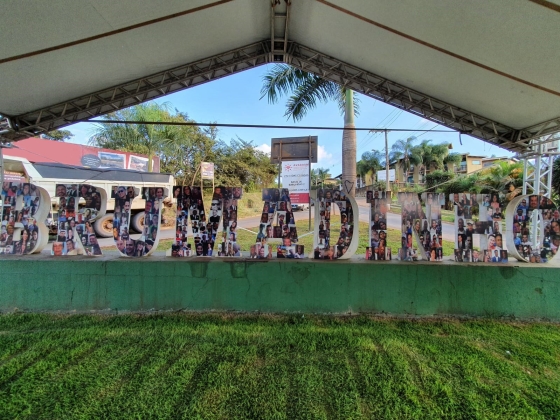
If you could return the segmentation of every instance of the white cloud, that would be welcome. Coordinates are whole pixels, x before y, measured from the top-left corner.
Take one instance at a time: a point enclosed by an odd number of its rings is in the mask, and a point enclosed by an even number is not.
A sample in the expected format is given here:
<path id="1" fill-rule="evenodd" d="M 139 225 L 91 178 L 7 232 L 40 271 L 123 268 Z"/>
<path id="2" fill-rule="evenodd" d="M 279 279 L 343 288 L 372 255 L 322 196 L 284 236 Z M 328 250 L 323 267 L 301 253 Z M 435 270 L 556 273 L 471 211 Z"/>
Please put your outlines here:
<path id="1" fill-rule="evenodd" d="M 270 155 L 271 149 L 270 145 L 266 144 L 262 144 L 256 147 L 255 148 L 255 149 L 265 153 L 265 154 Z"/>
<path id="2" fill-rule="evenodd" d="M 333 161 L 333 157 L 332 153 L 329 153 L 324 147 L 324 146 L 319 145 L 318 148 L 318 164 L 326 165 L 327 164 L 334 163 Z"/>

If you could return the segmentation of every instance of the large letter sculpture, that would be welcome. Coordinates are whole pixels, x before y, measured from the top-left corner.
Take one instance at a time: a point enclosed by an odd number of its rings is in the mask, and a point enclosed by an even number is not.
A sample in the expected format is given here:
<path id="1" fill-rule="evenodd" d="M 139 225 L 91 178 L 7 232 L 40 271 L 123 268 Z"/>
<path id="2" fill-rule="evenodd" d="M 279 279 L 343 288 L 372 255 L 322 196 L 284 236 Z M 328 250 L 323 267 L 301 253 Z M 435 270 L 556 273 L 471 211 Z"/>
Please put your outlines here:
<path id="1" fill-rule="evenodd" d="M 48 244 L 48 229 L 45 224 L 50 208 L 50 198 L 46 190 L 42 188 L 29 183 L 9 182 L 4 182 L 2 186 L 2 197 L 0 243 L 0 254 L 7 255 L 20 255 L 40 252 Z"/>
<path id="2" fill-rule="evenodd" d="M 515 198 L 510 202 L 506 210 L 506 231 L 507 245 L 510 255 L 521 261 L 536 263 L 548 262 L 557 255 L 560 244 L 560 213 L 551 200 L 543 196 L 535 195 L 524 195 Z"/>
<path id="3" fill-rule="evenodd" d="M 359 218 L 359 213 L 357 203 L 353 197 L 347 195 L 342 191 L 327 189 L 318 189 L 315 204 L 315 230 L 313 250 L 313 258 L 330 260 L 339 259 L 348 259 L 352 257 L 356 251 L 358 246 L 359 238 L 358 224 L 354 224 L 354 210 L 356 210 L 357 218 Z M 341 219 L 339 236 L 337 240 L 333 242 L 330 237 L 331 225 L 331 213 L 335 204 L 337 205 L 340 210 Z"/>
<path id="4" fill-rule="evenodd" d="M 431 193 L 422 193 L 422 199 L 426 205 L 424 209 L 417 193 L 408 193 L 399 193 L 398 199 L 401 206 L 401 218 L 402 222 L 401 231 L 401 247 L 399 250 L 399 259 L 407 261 L 416 261 L 422 259 L 429 261 L 443 261 L 441 206 L 445 204 L 445 199 L 443 194 Z M 414 244 L 416 241 L 416 246 L 420 248 L 420 254 Z"/>
<path id="5" fill-rule="evenodd" d="M 401 247 L 398 254 L 399 260 L 411 261 L 415 261 L 423 257 L 428 260 L 431 260 L 431 250 L 434 249 L 434 260 L 437 260 L 438 238 L 441 234 L 441 225 L 437 226 L 437 218 L 435 222 L 434 229 L 429 228 L 434 224 L 429 221 L 424 212 L 418 194 L 411 192 L 398 193 L 398 200 L 401 206 Z M 417 243 L 424 247 L 424 251 L 423 255 L 418 255 L 417 249 L 414 245 L 414 236 L 417 235 Z M 431 242 L 432 234 L 435 235 L 436 242 Z M 418 224 L 423 226 L 421 229 Z"/>
<path id="6" fill-rule="evenodd" d="M 173 195 L 177 202 L 176 223 L 176 238 L 171 250 L 167 252 L 168 256 L 180 257 L 201 256 L 233 256 L 238 257 L 242 256 L 240 247 L 237 241 L 237 218 L 238 200 L 242 198 L 242 187 L 227 188 L 222 186 L 214 188 L 209 217 L 205 213 L 203 200 L 199 187 L 185 186 L 175 186 Z M 188 240 L 189 236 L 188 227 L 189 216 L 190 217 L 195 247 L 193 251 Z M 219 233 L 222 219 L 222 237 L 219 241 L 217 253 L 214 249 Z"/>
<path id="7" fill-rule="evenodd" d="M 168 193 L 167 189 L 162 187 L 147 187 L 143 188 L 142 195 L 145 199 L 144 225 L 143 230 L 139 239 L 135 240 L 131 238 L 129 230 L 130 225 L 132 201 L 138 194 L 138 189 L 131 186 L 120 186 L 116 188 L 115 197 L 115 203 L 113 224 L 114 236 L 117 247 L 121 255 L 129 257 L 141 257 L 150 255 L 156 250 L 159 240 L 159 232 L 161 220 L 161 214 L 163 210 L 163 201 Z"/>
<path id="8" fill-rule="evenodd" d="M 82 254 L 100 256 L 102 252 L 93 228 L 94 221 L 105 214 L 106 210 L 107 196 L 104 189 L 85 184 L 56 184 L 56 196 L 59 201 L 58 207 L 57 238 L 53 244 L 51 254 L 56 256 L 63 255 L 73 255 Z M 79 207 L 80 198 L 86 202 L 83 207 Z"/>
<path id="9" fill-rule="evenodd" d="M 489 194 L 463 193 L 453 193 L 449 195 L 449 201 L 454 209 L 454 261 L 459 262 L 507 262 L 507 252 L 503 247 L 503 239 L 501 231 L 502 203 L 498 194 L 492 200 Z M 494 204 L 490 205 L 493 200 Z"/>
<path id="10" fill-rule="evenodd" d="M 208 229 L 212 234 L 211 242 L 213 250 L 218 232 L 220 217 L 223 217 L 222 230 L 222 238 L 218 246 L 217 256 L 238 257 L 242 257 L 241 248 L 237 240 L 237 224 L 238 202 L 242 197 L 242 187 L 227 188 L 223 187 L 215 187 L 211 206 Z"/>
<path id="11" fill-rule="evenodd" d="M 387 216 L 388 206 L 387 201 L 390 200 L 390 191 L 387 195 L 385 191 L 366 191 L 366 201 L 370 204 L 369 225 L 369 236 L 368 247 L 366 247 L 366 259 L 374 261 L 383 261 L 392 259 L 392 252 L 391 248 L 387 246 Z"/>
<path id="12" fill-rule="evenodd" d="M 305 258 L 303 245 L 298 245 L 298 235 L 294 217 L 291 207 L 291 203 L 288 188 L 281 189 L 273 188 L 271 189 L 263 189 L 262 194 L 262 199 L 264 202 L 259 229 L 257 236 L 256 244 L 251 246 L 250 257 L 259 259 L 272 258 L 273 251 L 272 246 L 276 247 L 276 252 L 277 258 Z"/>

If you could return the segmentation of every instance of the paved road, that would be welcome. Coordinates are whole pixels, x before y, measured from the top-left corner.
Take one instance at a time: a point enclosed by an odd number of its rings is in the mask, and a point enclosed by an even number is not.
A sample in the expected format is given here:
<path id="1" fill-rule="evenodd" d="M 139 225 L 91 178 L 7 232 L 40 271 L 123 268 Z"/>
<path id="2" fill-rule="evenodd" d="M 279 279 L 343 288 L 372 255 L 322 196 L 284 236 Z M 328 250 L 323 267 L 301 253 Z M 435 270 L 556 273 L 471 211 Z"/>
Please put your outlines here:
<path id="1" fill-rule="evenodd" d="M 260 220 L 260 215 L 254 216 L 238 220 L 238 227 L 254 230 L 254 228 L 259 226 Z M 365 198 L 357 198 L 357 202 L 359 207 L 360 221 L 367 222 L 369 218 L 369 205 L 366 203 Z M 392 229 L 401 229 L 401 218 L 400 214 L 388 213 L 387 217 L 388 221 L 388 227 Z M 454 241 L 454 228 L 452 224 L 446 223 L 442 224 L 443 230 L 442 235 L 444 240 L 450 241 Z M 170 239 L 174 237 L 175 231 L 171 228 L 163 229 L 160 234 L 160 239 Z M 308 220 L 308 210 L 303 211 L 296 211 L 294 214 L 296 221 L 304 220 Z M 114 246 L 114 240 L 110 238 L 99 240 L 101 247 L 107 247 Z M 312 212 L 315 210 L 312 206 Z"/>

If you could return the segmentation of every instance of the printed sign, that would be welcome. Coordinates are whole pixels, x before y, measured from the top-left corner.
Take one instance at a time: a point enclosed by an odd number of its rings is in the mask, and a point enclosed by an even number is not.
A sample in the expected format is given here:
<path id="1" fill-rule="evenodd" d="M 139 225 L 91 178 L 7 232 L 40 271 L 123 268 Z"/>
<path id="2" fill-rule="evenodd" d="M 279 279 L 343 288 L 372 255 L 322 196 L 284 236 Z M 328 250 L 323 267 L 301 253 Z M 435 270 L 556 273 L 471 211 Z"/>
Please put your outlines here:
<path id="1" fill-rule="evenodd" d="M 298 161 L 294 161 L 282 162 L 282 176 L 283 186 L 288 189 L 292 204 L 296 204 L 309 203 L 309 160 L 300 160 Z"/>
<path id="2" fill-rule="evenodd" d="M 377 171 L 377 180 L 380 181 L 386 181 L 386 170 L 380 170 L 382 171 Z M 396 173 L 395 169 L 390 169 L 389 172 L 389 180 L 390 182 L 394 182 L 396 179 Z"/>
<path id="3" fill-rule="evenodd" d="M 214 179 L 214 163 L 206 162 L 202 162 L 201 165 L 201 173 L 202 179 Z"/>
<path id="4" fill-rule="evenodd" d="M 118 153 L 98 152 L 98 156 L 101 162 L 100 168 L 109 168 L 126 169 L 125 160 L 126 155 Z"/>
<path id="5" fill-rule="evenodd" d="M 149 159 L 147 158 L 142 157 L 138 156 L 130 155 L 129 160 L 129 169 L 145 172 L 148 172 L 148 167 Z"/>

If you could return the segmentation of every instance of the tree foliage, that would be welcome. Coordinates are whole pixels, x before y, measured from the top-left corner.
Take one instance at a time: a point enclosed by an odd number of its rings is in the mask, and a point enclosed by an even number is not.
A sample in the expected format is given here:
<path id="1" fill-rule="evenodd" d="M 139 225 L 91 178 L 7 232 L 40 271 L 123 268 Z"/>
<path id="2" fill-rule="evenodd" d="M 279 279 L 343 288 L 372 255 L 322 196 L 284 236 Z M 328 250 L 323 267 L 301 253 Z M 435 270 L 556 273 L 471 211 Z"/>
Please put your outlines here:
<path id="1" fill-rule="evenodd" d="M 182 128 L 178 126 L 146 124 L 145 122 L 155 121 L 164 123 L 169 122 L 180 122 L 185 120 L 181 113 L 173 114 L 170 110 L 169 104 L 160 104 L 152 102 L 134 106 L 108 114 L 101 118 L 114 123 L 101 123 L 96 125 L 94 132 L 90 139 L 90 144 L 100 147 L 147 154 L 149 159 L 148 164 L 148 169 L 151 173 L 153 166 L 153 157 L 162 155 L 166 147 L 176 144 L 180 139 Z M 122 121 L 134 121 L 134 123 L 128 123 Z"/>
<path id="2" fill-rule="evenodd" d="M 360 161 L 357 162 L 357 174 L 364 179 L 366 175 L 370 173 L 372 174 L 372 180 L 374 180 L 378 171 L 385 168 L 385 154 L 377 150 L 369 151 L 362 154 Z"/>
<path id="3" fill-rule="evenodd" d="M 242 186 L 249 191 L 269 186 L 273 184 L 278 172 L 276 165 L 272 164 L 268 155 L 256 149 L 251 142 L 248 142 L 238 138 L 227 143 L 220 141 L 216 144 L 214 157 L 216 180 L 217 184 L 230 185 L 232 186 L 237 185 Z"/>
<path id="4" fill-rule="evenodd" d="M 412 166 L 421 163 L 421 158 L 418 153 L 419 153 L 419 149 L 415 147 L 416 137 L 413 136 L 406 139 L 399 139 L 391 146 L 390 160 L 403 160 L 403 168 L 405 175 L 405 180 L 408 176 L 408 174 Z"/>
<path id="5" fill-rule="evenodd" d="M 311 170 L 311 182 L 316 186 L 320 185 L 324 187 L 324 183 L 327 179 L 331 178 L 331 175 L 328 168 L 316 168 Z"/>
<path id="6" fill-rule="evenodd" d="M 430 182 L 430 190 L 434 190 L 448 194 L 457 192 L 496 193 L 504 193 L 508 201 L 521 193 L 523 178 L 523 163 L 519 162 L 511 163 L 503 161 L 495 163 L 491 166 L 480 171 L 470 174 L 464 174 L 453 177 L 450 181 L 441 180 L 441 183 Z M 438 175 L 434 172 L 434 177 Z"/>
<path id="7" fill-rule="evenodd" d="M 445 142 L 433 145 L 432 140 L 425 139 L 419 144 L 415 144 L 417 137 L 410 137 L 405 140 L 398 140 L 393 144 L 391 152 L 391 160 L 402 160 L 402 164 L 406 179 L 413 165 L 418 167 L 421 173 L 425 173 L 428 169 L 439 170 L 444 170 L 449 163 L 460 163 L 462 159 L 462 155 L 458 153 L 449 153 L 450 144 Z"/>
<path id="8" fill-rule="evenodd" d="M 560 158 L 557 157 L 554 161 L 553 166 L 552 184 L 552 188 L 556 195 L 560 197 Z M 560 203 L 556 203 L 559 204 L 560 206 Z"/>
<path id="9" fill-rule="evenodd" d="M 241 139 L 232 140 L 229 144 L 218 139 L 218 129 L 212 126 L 205 129 L 189 125 L 166 125 L 167 122 L 195 122 L 185 113 L 173 109 L 167 104 L 147 103 L 106 115 L 104 119 L 119 122 L 115 124 L 98 124 L 90 140 L 91 145 L 117 150 L 146 154 L 152 158 L 158 155 L 161 163 L 161 171 L 174 174 L 177 184 L 188 185 L 197 182 L 196 177 L 200 176 L 199 169 L 201 162 L 213 162 L 215 166 L 215 184 L 234 186 L 240 185 L 249 190 L 268 186 L 273 183 L 277 173 L 277 167 L 271 164 L 268 155 L 255 149 L 251 142 L 247 142 Z M 155 121 L 164 123 L 160 125 L 144 124 L 142 122 Z M 121 121 L 140 121 L 140 123 L 129 124 Z"/>
<path id="10" fill-rule="evenodd" d="M 286 103 L 286 110 L 284 116 L 291 118 L 295 121 L 301 120 L 308 112 L 316 107 L 319 102 L 326 103 L 330 101 L 337 101 L 342 114 L 345 109 L 345 99 L 346 88 L 316 75 L 291 66 L 286 64 L 276 64 L 263 78 L 263 85 L 261 89 L 261 99 L 266 96 L 268 99 L 269 103 L 277 103 L 280 98 L 285 95 L 289 97 Z M 359 110 L 359 102 L 357 98 L 354 98 L 354 114 L 358 116 Z"/>
<path id="11" fill-rule="evenodd" d="M 63 142 L 67 140 L 70 140 L 74 135 L 71 131 L 67 130 L 55 130 L 48 132 L 41 135 L 41 138 L 57 141 L 61 141 Z"/>

